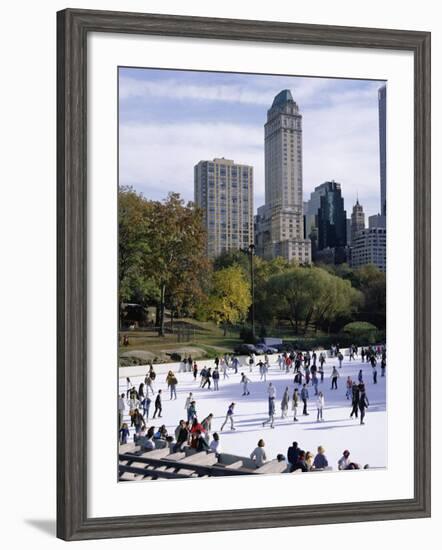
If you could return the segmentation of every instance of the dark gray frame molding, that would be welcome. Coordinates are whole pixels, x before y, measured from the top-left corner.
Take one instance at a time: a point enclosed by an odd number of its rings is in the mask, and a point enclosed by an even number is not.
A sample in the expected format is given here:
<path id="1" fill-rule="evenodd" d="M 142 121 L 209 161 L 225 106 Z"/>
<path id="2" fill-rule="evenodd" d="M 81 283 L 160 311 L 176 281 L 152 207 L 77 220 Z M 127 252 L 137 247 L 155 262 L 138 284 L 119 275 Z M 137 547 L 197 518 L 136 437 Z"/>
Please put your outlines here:
<path id="1" fill-rule="evenodd" d="M 430 199 L 430 32 L 425 32 L 194 17 L 68 9 L 57 13 L 57 240 L 58 250 L 57 273 L 57 343 L 57 536 L 66 540 L 155 535 L 350 522 L 428 517 L 430 513 Z M 409 447 L 415 450 L 414 495 L 413 499 L 321 505 L 233 510 L 224 514 L 220 523 L 218 512 L 163 514 L 136 516 L 87 518 L 87 420 L 86 403 L 87 381 L 87 216 L 87 136 L 86 119 L 87 97 L 87 35 L 91 32 L 103 32 L 283 43 L 309 44 L 331 46 L 407 50 L 414 53 L 415 129 L 414 161 L 415 221 L 414 307 L 415 361 L 414 444 Z"/>

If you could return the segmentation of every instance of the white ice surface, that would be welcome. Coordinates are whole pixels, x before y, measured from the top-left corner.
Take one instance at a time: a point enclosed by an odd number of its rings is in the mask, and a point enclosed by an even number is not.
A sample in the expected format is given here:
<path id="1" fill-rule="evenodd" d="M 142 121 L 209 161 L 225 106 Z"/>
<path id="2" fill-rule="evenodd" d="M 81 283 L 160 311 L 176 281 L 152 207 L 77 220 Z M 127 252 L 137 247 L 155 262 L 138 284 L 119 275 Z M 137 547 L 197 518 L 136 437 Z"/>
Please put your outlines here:
<path id="1" fill-rule="evenodd" d="M 302 416 L 302 402 L 298 408 L 298 423 L 293 422 L 290 402 L 288 419 L 281 419 L 280 403 L 284 389 L 287 385 L 291 396 L 294 388 L 293 374 L 280 371 L 274 354 L 270 359 L 270 367 L 266 382 L 261 381 L 257 366 L 251 374 L 247 368 L 241 368 L 236 375 L 229 371 L 229 378 L 224 380 L 221 372 L 218 392 L 199 388 L 200 378 L 195 382 L 191 373 L 178 373 L 178 363 L 175 372 L 178 379 L 177 400 L 170 400 L 164 373 L 157 374 L 154 390 L 163 389 L 162 418 L 153 420 L 154 397 L 150 406 L 148 426 L 165 424 L 172 436 L 179 420 L 188 418 L 184 407 L 186 398 L 191 390 L 196 403 L 198 418 L 201 420 L 210 413 L 214 413 L 213 430 L 221 434 L 221 451 L 248 457 L 260 438 L 264 439 L 268 458 L 275 458 L 278 453 L 286 455 L 288 446 L 294 441 L 298 442 L 300 447 L 315 454 L 319 444 L 325 448 L 329 464 L 334 470 L 344 449 L 350 449 L 352 460 L 362 465 L 368 464 L 372 467 L 387 467 L 386 377 L 381 377 L 381 371 L 378 365 L 378 384 L 372 384 L 372 366 L 359 360 L 351 361 L 345 357 L 338 382 L 338 390 L 331 390 L 330 372 L 338 360 L 328 358 L 324 366 L 325 372 L 324 383 L 317 386 L 325 395 L 324 423 L 317 423 L 314 391 L 310 384 L 309 416 Z M 361 367 L 370 405 L 367 410 L 365 425 L 361 426 L 358 420 L 349 418 L 351 406 L 345 395 L 345 381 L 349 374 L 355 381 Z M 277 389 L 276 404 L 275 428 L 263 427 L 262 422 L 267 419 L 267 388 L 270 380 Z M 219 432 L 228 406 L 233 400 L 236 404 L 235 413 L 236 431 L 230 431 L 227 424 L 223 432 Z M 119 381 L 120 393 L 127 390 L 126 375 L 130 376 L 131 382 L 137 387 L 144 380 L 144 376 L 129 374 L 131 369 L 126 368 Z M 240 374 L 243 370 L 251 380 L 249 396 L 242 396 Z M 125 421 L 129 422 L 128 410 L 126 409 Z M 139 373 L 141 368 L 135 367 L 133 372 Z"/>

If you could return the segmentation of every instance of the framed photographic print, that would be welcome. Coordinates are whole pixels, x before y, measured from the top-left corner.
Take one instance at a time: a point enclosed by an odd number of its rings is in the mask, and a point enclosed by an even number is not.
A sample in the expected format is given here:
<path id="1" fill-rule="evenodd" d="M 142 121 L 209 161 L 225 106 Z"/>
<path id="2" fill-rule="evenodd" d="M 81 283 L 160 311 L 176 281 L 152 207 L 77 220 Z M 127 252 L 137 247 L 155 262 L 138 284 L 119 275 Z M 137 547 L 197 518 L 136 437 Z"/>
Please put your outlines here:
<path id="1" fill-rule="evenodd" d="M 423 32 L 66 9 L 58 14 L 58 428 L 58 537 L 72 540 L 424 517 L 430 515 L 430 33 Z"/>

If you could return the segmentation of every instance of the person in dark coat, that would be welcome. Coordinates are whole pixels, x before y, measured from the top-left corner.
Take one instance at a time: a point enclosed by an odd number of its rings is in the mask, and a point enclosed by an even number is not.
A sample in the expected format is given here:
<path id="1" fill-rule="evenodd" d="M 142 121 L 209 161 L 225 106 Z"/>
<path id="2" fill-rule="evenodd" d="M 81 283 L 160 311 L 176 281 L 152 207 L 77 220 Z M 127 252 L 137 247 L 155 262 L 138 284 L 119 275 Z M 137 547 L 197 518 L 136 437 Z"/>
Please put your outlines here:
<path id="1" fill-rule="evenodd" d="M 369 405 L 368 399 L 366 394 L 365 389 L 361 391 L 360 392 L 359 400 L 360 420 L 360 424 L 362 425 L 364 424 L 365 410 Z"/>
<path id="2" fill-rule="evenodd" d="M 173 452 L 180 452 L 184 444 L 188 442 L 189 438 L 189 434 L 190 428 L 189 423 L 182 420 L 180 424 L 175 433 L 176 435 L 176 442 L 173 448 Z"/>
<path id="3" fill-rule="evenodd" d="M 307 464 L 305 459 L 306 455 L 304 451 L 300 451 L 299 456 L 298 454 L 298 459 L 293 468 L 293 471 L 301 470 L 303 472 L 308 472 L 309 468 Z"/>
<path id="4" fill-rule="evenodd" d="M 307 388 L 305 383 L 304 382 L 301 392 L 301 399 L 303 402 L 303 415 L 309 415 L 308 411 L 307 410 L 307 402 L 309 398 L 309 396 Z"/>
<path id="5" fill-rule="evenodd" d="M 358 414 L 359 396 L 359 389 L 358 385 L 354 382 L 353 381 L 351 392 L 352 390 L 352 408 L 350 416 L 352 418 L 354 414 L 356 418 L 358 418 Z"/>
<path id="6" fill-rule="evenodd" d="M 159 413 L 158 416 L 161 417 L 162 408 L 162 404 L 161 397 L 162 390 L 160 389 L 158 392 L 157 396 L 155 400 L 155 410 L 153 416 L 153 418 L 155 418 L 157 414 L 157 412 Z"/>
<path id="7" fill-rule="evenodd" d="M 293 469 L 298 460 L 299 454 L 301 450 L 298 446 L 298 445 L 297 441 L 293 442 L 292 446 L 288 448 L 287 453 L 287 460 L 290 466 L 290 471 L 293 471 Z"/>

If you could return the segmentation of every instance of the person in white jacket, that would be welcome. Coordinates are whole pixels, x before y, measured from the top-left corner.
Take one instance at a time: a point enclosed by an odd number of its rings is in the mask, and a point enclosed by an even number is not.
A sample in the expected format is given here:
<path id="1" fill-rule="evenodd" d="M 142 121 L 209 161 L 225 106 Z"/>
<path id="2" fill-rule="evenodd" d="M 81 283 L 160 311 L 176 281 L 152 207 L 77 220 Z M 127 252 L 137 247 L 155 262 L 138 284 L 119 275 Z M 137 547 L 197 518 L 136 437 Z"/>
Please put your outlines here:
<path id="1" fill-rule="evenodd" d="M 324 396 L 321 390 L 318 395 L 316 404 L 317 408 L 317 421 L 323 421 L 323 410 L 325 403 Z"/>
<path id="2" fill-rule="evenodd" d="M 257 468 L 263 466 L 267 459 L 267 457 L 264 448 L 265 444 L 264 440 L 260 439 L 258 442 L 257 446 L 251 454 L 250 457 L 255 463 Z"/>
<path id="3" fill-rule="evenodd" d="M 350 453 L 348 450 L 344 450 L 343 453 L 342 457 L 338 460 L 338 469 L 340 470 L 346 470 L 350 462 L 349 455 L 350 457 Z"/>

